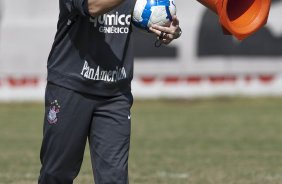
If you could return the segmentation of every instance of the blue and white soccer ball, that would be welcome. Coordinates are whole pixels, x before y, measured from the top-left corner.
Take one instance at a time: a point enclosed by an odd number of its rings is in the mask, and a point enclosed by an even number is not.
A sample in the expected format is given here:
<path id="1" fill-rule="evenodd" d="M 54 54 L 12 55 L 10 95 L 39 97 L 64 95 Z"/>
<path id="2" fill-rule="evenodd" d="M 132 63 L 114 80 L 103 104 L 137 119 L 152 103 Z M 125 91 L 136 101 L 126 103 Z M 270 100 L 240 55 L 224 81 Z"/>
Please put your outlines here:
<path id="1" fill-rule="evenodd" d="M 176 15 L 176 8 L 175 1 L 173 0 L 136 0 L 135 8 L 134 9 L 132 18 L 132 22 L 135 26 L 145 30 L 149 31 L 149 27 L 154 24 L 162 26 L 169 26 L 172 20 L 172 16 Z"/>

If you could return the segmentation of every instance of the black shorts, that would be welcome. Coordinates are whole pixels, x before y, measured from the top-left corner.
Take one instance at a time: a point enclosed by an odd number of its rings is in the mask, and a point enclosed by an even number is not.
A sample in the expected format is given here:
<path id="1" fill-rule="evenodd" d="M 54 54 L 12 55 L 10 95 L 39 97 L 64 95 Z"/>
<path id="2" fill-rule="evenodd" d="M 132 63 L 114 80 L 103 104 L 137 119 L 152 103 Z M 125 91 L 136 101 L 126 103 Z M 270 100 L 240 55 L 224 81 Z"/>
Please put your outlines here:
<path id="1" fill-rule="evenodd" d="M 133 101 L 132 95 L 128 94 L 112 97 L 100 97 L 79 93 L 54 84 L 48 83 L 46 88 L 45 101 L 44 133 L 40 156 L 42 165 L 39 180 L 39 184 L 72 184 L 79 172 L 82 163 L 86 143 L 88 138 L 90 147 L 94 178 L 96 184 L 128 184 L 128 159 L 130 140 L 130 127 L 131 122 L 130 111 Z"/>

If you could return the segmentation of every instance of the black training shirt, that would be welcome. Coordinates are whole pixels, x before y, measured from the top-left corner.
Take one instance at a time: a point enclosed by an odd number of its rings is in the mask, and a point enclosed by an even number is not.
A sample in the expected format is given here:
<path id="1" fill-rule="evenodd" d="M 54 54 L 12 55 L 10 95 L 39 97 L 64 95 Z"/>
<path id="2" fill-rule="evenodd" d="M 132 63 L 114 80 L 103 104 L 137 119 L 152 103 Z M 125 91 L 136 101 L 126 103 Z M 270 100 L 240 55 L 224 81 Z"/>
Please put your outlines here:
<path id="1" fill-rule="evenodd" d="M 130 84 L 133 76 L 133 54 L 131 30 L 131 15 L 135 1 L 131 0 L 126 0 L 115 9 L 103 15 L 96 17 L 91 17 L 88 11 L 87 0 L 60 0 L 60 12 L 56 35 L 52 49 L 48 59 L 48 81 L 67 88 L 84 93 L 102 96 L 115 96 L 131 92 Z"/>

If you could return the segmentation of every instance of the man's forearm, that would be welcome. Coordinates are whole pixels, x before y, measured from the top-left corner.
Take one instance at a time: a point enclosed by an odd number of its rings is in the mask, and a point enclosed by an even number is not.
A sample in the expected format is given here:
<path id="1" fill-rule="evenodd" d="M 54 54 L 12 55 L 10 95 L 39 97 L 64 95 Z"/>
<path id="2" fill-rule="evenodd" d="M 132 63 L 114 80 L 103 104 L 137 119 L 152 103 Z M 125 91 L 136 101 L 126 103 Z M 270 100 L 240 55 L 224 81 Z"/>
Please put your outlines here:
<path id="1" fill-rule="evenodd" d="M 124 0 L 88 0 L 88 9 L 91 16 L 98 16 L 103 14 L 111 10 L 121 4 Z"/>

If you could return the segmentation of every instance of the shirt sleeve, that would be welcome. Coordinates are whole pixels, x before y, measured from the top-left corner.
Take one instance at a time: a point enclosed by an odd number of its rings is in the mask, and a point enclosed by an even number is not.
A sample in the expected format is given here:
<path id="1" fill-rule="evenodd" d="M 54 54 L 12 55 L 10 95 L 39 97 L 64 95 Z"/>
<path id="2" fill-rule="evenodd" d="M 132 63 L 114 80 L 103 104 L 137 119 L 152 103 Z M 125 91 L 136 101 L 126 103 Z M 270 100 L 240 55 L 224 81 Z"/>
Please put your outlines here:
<path id="1" fill-rule="evenodd" d="M 64 0 L 65 4 L 67 8 L 71 13 L 74 12 L 78 13 L 80 15 L 84 16 L 88 16 L 90 15 L 88 9 L 88 0 Z"/>

